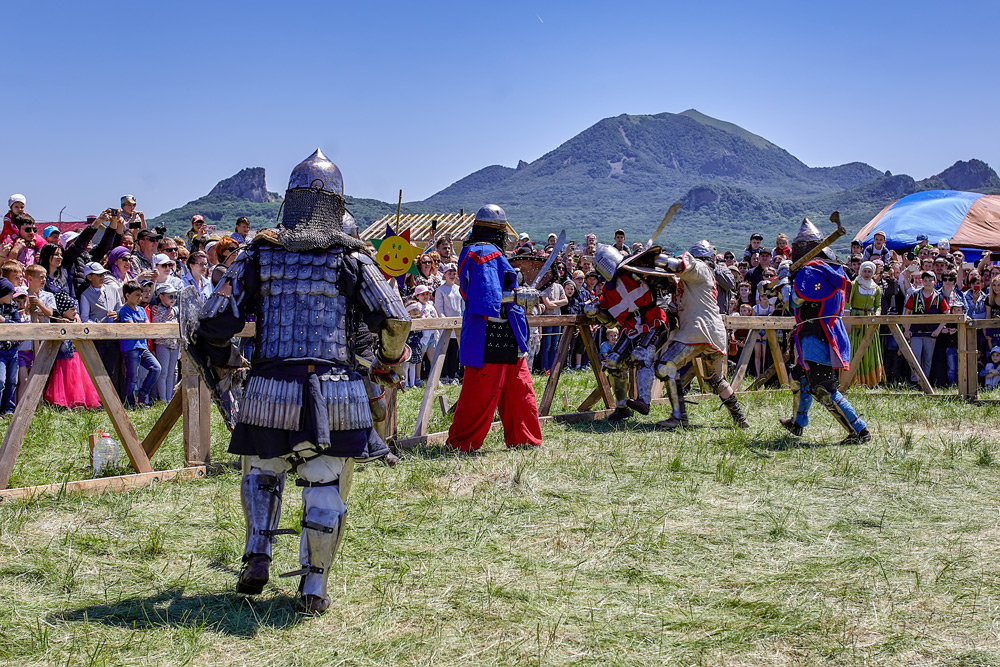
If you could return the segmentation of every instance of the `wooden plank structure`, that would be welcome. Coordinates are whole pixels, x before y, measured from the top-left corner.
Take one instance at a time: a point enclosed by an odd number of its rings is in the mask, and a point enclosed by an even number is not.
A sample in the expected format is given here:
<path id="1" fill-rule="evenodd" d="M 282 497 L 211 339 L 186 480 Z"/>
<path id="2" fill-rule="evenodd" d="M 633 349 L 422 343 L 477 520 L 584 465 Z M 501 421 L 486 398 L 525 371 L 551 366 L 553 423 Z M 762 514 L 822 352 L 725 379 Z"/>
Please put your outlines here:
<path id="1" fill-rule="evenodd" d="M 0 448 L 0 499 L 33 497 L 44 493 L 89 492 L 135 488 L 167 480 L 193 479 L 204 476 L 209 459 L 212 407 L 209 394 L 187 357 L 182 355 L 182 374 L 178 390 L 147 435 L 141 440 L 116 394 L 92 341 L 138 338 L 166 338 L 179 336 L 177 324 L 0 324 L 0 340 L 31 340 L 39 342 L 34 365 Z M 32 418 L 42 395 L 62 340 L 74 340 L 136 474 L 17 489 L 6 488 Z M 529 326 L 562 327 L 556 360 L 538 404 L 541 418 L 564 422 L 587 421 L 606 417 L 615 404 L 610 385 L 599 362 L 597 347 L 591 331 L 592 322 L 578 315 L 529 316 Z M 954 315 L 887 316 L 844 317 L 846 326 L 863 325 L 870 327 L 851 356 L 850 368 L 840 376 L 843 389 L 850 388 L 865 350 L 876 340 L 879 327 L 887 326 L 927 396 L 938 396 L 922 371 L 901 327 L 912 324 L 948 323 L 958 327 L 958 397 L 975 402 L 978 391 L 976 339 L 978 328 L 1000 328 L 1000 319 L 965 321 Z M 388 429 L 400 449 L 445 442 L 448 433 L 427 433 L 449 336 L 460 331 L 462 318 L 434 318 L 413 321 L 413 331 L 442 330 L 411 438 L 399 439 L 395 390 L 386 390 L 389 408 Z M 579 335 L 588 354 L 596 386 L 575 412 L 553 416 L 549 415 L 563 366 L 570 352 L 573 335 Z M 775 332 L 794 329 L 794 319 L 785 317 L 726 317 L 727 328 L 750 329 L 733 376 L 733 387 L 739 391 L 752 355 L 752 348 L 762 328 L 774 359 L 784 358 Z M 151 460 L 178 419 L 182 419 L 186 468 L 154 472 Z M 655 383 L 653 404 L 663 404 L 662 383 Z M 778 363 L 776 372 L 783 385 L 788 383 L 786 365 Z M 254 336 L 254 326 L 250 323 L 239 336 Z M 592 410 L 599 401 L 604 403 L 603 409 Z"/>
<path id="2" fill-rule="evenodd" d="M 24 498 L 53 493 L 76 492 L 92 493 L 104 490 L 121 490 L 140 487 L 166 480 L 185 480 L 206 476 L 205 465 L 209 459 L 212 411 L 208 389 L 200 379 L 186 354 L 181 356 L 182 374 L 178 389 L 145 438 L 140 438 L 122 403 L 94 344 L 94 340 L 111 340 L 179 337 L 179 329 L 177 324 L 116 324 L 77 323 L 45 324 L 0 324 L 0 340 L 36 340 L 38 348 L 32 368 L 0 447 L 0 499 Z M 60 345 L 65 340 L 73 341 L 133 469 L 137 474 L 73 481 L 27 488 L 7 489 L 10 477 L 36 409 L 40 403 Z M 182 419 L 186 467 L 172 470 L 155 471 L 150 460 L 158 451 L 178 419 Z M 253 336 L 253 325 L 242 331 L 241 336 Z"/>
<path id="3" fill-rule="evenodd" d="M 433 238 L 440 238 L 447 234 L 451 236 L 456 251 L 461 247 L 463 239 L 468 236 L 475 218 L 474 214 L 462 213 L 433 213 L 401 215 L 398 220 L 395 213 L 384 216 L 367 227 L 359 234 L 362 240 L 384 237 L 387 226 L 391 226 L 396 233 L 409 229 L 411 243 L 422 247 L 430 243 Z M 517 232 L 508 221 L 508 234 L 516 238 Z M 437 229 L 432 231 L 432 223 L 437 220 Z"/>

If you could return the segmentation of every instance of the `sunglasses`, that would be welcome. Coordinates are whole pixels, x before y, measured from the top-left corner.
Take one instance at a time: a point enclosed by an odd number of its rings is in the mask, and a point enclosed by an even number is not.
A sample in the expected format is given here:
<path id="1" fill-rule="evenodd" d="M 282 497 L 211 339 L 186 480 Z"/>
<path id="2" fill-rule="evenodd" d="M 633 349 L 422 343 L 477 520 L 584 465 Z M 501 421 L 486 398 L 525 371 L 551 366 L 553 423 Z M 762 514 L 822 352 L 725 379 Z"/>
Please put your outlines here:
<path id="1" fill-rule="evenodd" d="M 422 265 L 431 265 L 434 263 L 431 261 L 423 261 L 419 263 Z"/>
<path id="2" fill-rule="evenodd" d="M 950 278 L 945 278 L 944 277 L 943 282 L 956 282 L 956 279 Z"/>
<path id="3" fill-rule="evenodd" d="M 166 296 L 167 299 L 171 300 L 175 300 L 179 297 L 175 294 L 165 294 L 161 296 Z"/>
<path id="4" fill-rule="evenodd" d="M 25 226 L 20 228 L 21 231 L 30 232 L 32 233 L 37 231 L 37 227 L 31 226 Z"/>
<path id="5" fill-rule="evenodd" d="M 173 248 L 164 248 L 163 247 L 162 252 L 167 253 L 177 252 L 178 249 L 175 247 L 171 247 Z"/>

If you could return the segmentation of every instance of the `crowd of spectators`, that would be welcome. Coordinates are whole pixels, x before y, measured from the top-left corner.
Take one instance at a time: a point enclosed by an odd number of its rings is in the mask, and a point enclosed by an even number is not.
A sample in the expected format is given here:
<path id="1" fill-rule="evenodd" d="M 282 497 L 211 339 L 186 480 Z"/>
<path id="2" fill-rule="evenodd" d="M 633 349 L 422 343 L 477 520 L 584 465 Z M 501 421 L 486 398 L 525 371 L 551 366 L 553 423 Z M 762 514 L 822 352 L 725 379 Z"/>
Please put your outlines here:
<path id="1" fill-rule="evenodd" d="M 0 239 L 0 321 L 7 323 L 80 322 L 111 323 L 134 322 L 177 323 L 179 290 L 191 284 L 206 298 L 234 258 L 250 230 L 246 218 L 240 218 L 235 232 L 226 237 L 215 233 L 199 214 L 192 217 L 190 230 L 182 237 L 168 237 L 164 228 L 150 229 L 133 195 L 122 195 L 119 209 L 107 209 L 78 231 L 62 232 L 54 224 L 41 229 L 26 209 L 26 197 L 17 193 L 9 198 Z M 180 341 L 175 337 L 147 340 L 99 340 L 94 344 L 125 405 L 147 406 L 158 400 L 170 401 L 177 381 Z M 95 408 L 101 401 L 72 342 L 62 342 L 44 396 L 49 403 L 70 408 Z M 33 364 L 38 342 L 26 341 L 22 343 L 0 342 L 0 413 L 12 412 Z"/>
<path id="2" fill-rule="evenodd" d="M 24 195 L 11 195 L 0 238 L 0 322 L 177 322 L 179 290 L 192 285 L 206 298 L 251 235 L 249 220 L 240 217 L 233 232 L 219 234 L 199 214 L 192 217 L 190 229 L 180 237 L 167 236 L 165 228 L 150 229 L 132 194 L 121 196 L 121 209 L 107 209 L 81 230 L 63 233 L 54 225 L 41 230 L 27 210 Z M 954 313 L 972 319 L 1000 317 L 1000 270 L 989 251 L 973 263 L 944 239 L 932 246 L 924 235 L 911 250 L 891 251 L 880 233 L 867 248 L 855 242 L 844 268 L 852 282 L 846 303 L 851 315 Z M 778 234 L 772 246 L 754 233 L 743 251 L 720 251 L 715 259 L 719 312 L 733 316 L 786 315 L 783 299 L 764 289 L 790 264 L 791 248 L 786 234 Z M 178 374 L 179 339 L 97 341 L 98 352 L 126 405 L 143 406 L 172 397 Z M 418 275 L 409 275 L 398 285 L 411 318 L 461 317 L 465 306 L 458 287 L 457 253 L 450 235 L 434 238 L 417 260 Z M 581 248 L 570 240 L 557 258 L 534 315 L 578 314 L 601 296 L 605 281 L 592 265 L 599 238 L 587 233 Z M 937 385 L 955 384 L 957 364 L 956 327 L 941 324 L 915 324 L 903 330 L 926 376 Z M 62 343 L 45 395 L 49 402 L 67 407 L 97 407 L 100 400 L 72 343 Z M 439 349 L 446 355 L 441 379 L 448 384 L 461 382 L 457 337 L 451 331 L 444 346 L 438 330 L 413 332 L 409 340 L 413 353 L 406 384 L 421 386 Z M 856 380 L 865 384 L 916 381 L 891 334 L 884 326 L 865 356 Z M 0 342 L 0 412 L 12 412 L 33 362 L 38 342 Z M 529 361 L 533 371 L 548 375 L 555 361 L 561 327 L 531 327 Z M 762 332 L 730 327 L 730 354 L 732 363 L 748 343 L 754 346 L 749 372 L 760 376 L 773 364 Z M 1000 329 L 980 329 L 978 345 L 982 381 L 989 386 L 1000 385 Z M 556 241 L 555 233 L 538 243 L 522 232 L 509 253 L 510 257 L 548 256 Z M 591 364 L 582 341 L 577 334 L 565 364 L 569 371 L 582 370 Z M 624 230 L 616 230 L 612 244 L 624 256 L 643 250 L 643 243 L 627 244 Z M 596 326 L 591 328 L 603 355 L 619 333 Z M 864 334 L 863 327 L 851 333 L 855 345 Z"/>

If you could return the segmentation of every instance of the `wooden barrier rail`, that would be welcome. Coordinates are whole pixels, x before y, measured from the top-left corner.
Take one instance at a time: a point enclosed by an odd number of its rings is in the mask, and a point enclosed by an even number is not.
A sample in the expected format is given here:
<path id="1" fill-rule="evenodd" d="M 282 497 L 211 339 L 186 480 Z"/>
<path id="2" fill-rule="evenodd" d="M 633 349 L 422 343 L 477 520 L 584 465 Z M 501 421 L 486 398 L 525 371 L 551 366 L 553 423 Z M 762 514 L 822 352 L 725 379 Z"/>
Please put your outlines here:
<path id="1" fill-rule="evenodd" d="M 209 393 L 186 354 L 181 355 L 181 376 L 178 390 L 148 434 L 141 440 L 127 415 L 94 345 L 95 340 L 180 337 L 177 324 L 53 323 L 44 324 L 0 324 L 0 340 L 35 341 L 39 343 L 32 368 L 0 448 L 0 498 L 32 495 L 32 489 L 5 490 L 32 418 L 41 399 L 61 341 L 73 340 L 136 474 L 122 477 L 120 481 L 82 480 L 63 487 L 79 490 L 139 486 L 171 477 L 186 478 L 202 476 L 209 458 L 212 408 Z M 977 399 L 978 379 L 976 339 L 978 328 L 1000 328 L 1000 319 L 966 321 L 955 315 L 894 315 L 843 317 L 846 326 L 870 326 L 857 349 L 852 351 L 851 368 L 841 376 L 843 389 L 849 387 L 864 353 L 882 326 L 888 327 L 925 393 L 935 395 L 903 333 L 902 325 L 944 323 L 958 327 L 958 395 L 967 400 Z M 603 415 L 615 405 L 610 386 L 600 363 L 597 345 L 591 332 L 594 322 L 577 315 L 528 316 L 528 326 L 562 327 L 555 360 L 539 402 L 539 415 L 547 419 L 575 332 L 582 339 L 597 386 L 572 414 L 558 416 L 560 420 L 587 420 Z M 462 318 L 423 318 L 412 322 L 412 331 L 442 330 L 411 437 L 396 440 L 400 447 L 443 441 L 444 433 L 428 434 L 427 429 L 451 332 L 460 333 Z M 793 317 L 740 317 L 728 316 L 724 318 L 728 330 L 750 329 L 731 384 L 739 392 L 760 330 L 764 330 L 773 360 L 785 359 L 776 333 L 795 328 Z M 182 418 L 186 468 L 155 473 L 150 462 L 176 421 Z M 389 391 L 391 435 L 398 433 L 394 391 Z M 773 367 L 782 385 L 788 385 L 786 364 L 778 363 Z M 238 336 L 253 337 L 256 327 L 251 322 Z M 654 402 L 661 403 L 659 382 L 654 388 Z M 605 410 L 593 412 L 594 405 L 603 401 Z"/>

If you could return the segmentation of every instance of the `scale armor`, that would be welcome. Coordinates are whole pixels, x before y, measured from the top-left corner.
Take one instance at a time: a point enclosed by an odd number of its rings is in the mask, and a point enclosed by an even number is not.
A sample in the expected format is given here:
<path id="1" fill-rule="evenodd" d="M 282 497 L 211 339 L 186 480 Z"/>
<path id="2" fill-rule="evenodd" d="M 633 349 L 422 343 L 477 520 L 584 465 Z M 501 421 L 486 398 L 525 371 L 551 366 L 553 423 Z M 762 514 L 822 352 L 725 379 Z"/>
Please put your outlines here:
<path id="1" fill-rule="evenodd" d="M 395 329 L 408 329 L 409 319 L 400 301 L 368 256 L 341 248 L 295 253 L 279 246 L 263 244 L 248 250 L 244 262 L 251 263 L 255 253 L 259 274 L 256 309 L 257 319 L 257 339 L 254 362 L 281 360 L 313 360 L 335 364 L 334 368 L 318 377 L 320 394 L 326 403 L 331 431 L 371 428 L 373 422 L 363 376 L 355 370 L 355 349 L 351 334 L 360 316 L 356 304 L 341 292 L 342 276 L 348 265 L 359 274 L 359 295 L 367 309 L 385 316 L 386 334 L 379 339 L 379 353 L 389 359 L 398 358 L 406 337 Z M 273 378 L 261 373 L 247 380 L 237 421 L 253 426 L 297 430 L 301 424 L 305 385 L 298 380 Z"/>

